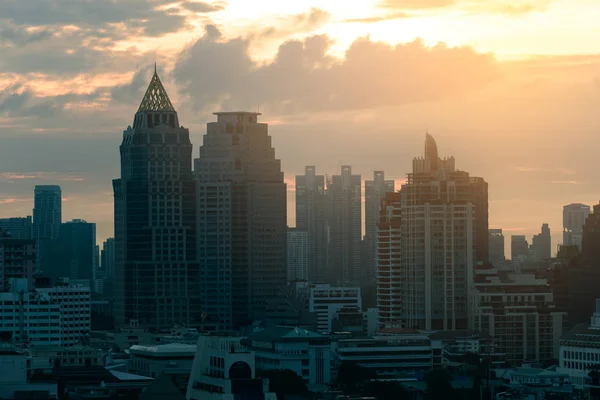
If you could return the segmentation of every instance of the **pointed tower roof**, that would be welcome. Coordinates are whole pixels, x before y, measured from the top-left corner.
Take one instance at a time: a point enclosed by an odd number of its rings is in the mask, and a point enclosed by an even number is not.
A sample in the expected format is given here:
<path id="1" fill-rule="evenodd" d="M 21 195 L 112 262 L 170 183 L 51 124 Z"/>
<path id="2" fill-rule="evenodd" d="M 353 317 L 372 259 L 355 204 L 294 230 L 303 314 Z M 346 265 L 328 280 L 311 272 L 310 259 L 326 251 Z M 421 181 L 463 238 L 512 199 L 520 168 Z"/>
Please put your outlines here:
<path id="1" fill-rule="evenodd" d="M 145 94 L 139 107 L 138 112 L 176 112 L 163 85 L 157 73 L 155 65 L 155 68 L 153 76 Z"/>

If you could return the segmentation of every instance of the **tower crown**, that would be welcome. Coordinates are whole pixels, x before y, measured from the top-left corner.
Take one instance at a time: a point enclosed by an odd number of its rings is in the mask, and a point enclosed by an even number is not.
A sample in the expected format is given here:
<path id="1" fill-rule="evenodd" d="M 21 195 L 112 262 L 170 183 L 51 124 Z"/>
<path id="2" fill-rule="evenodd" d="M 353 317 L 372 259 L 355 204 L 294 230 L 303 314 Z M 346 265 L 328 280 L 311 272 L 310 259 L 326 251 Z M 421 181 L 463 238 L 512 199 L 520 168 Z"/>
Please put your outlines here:
<path id="1" fill-rule="evenodd" d="M 144 96 L 136 113 L 134 121 L 133 128 L 153 128 L 160 125 L 167 125 L 173 128 L 178 128 L 178 120 L 177 113 L 158 75 L 155 67 L 154 73 Z"/>

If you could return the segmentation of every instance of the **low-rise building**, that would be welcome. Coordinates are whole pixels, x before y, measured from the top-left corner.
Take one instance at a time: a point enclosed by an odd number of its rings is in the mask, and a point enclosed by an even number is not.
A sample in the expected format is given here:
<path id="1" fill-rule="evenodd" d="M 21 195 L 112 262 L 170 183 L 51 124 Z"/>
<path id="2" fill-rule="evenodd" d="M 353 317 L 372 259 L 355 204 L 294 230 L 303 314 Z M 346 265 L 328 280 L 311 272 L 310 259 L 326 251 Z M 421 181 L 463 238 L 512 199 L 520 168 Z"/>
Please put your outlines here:
<path id="1" fill-rule="evenodd" d="M 48 382 L 34 383 L 28 382 L 28 362 L 27 355 L 16 351 L 9 347 L 4 346 L 0 348 L 0 398 L 5 399 L 30 399 L 37 398 L 58 399 L 58 390 L 56 382 Z"/>
<path id="2" fill-rule="evenodd" d="M 78 344 L 70 347 L 50 346 L 29 346 L 22 351 L 27 356 L 29 376 L 40 374 L 51 374 L 54 368 L 61 367 L 80 367 L 103 366 L 105 361 L 104 359 L 105 355 L 103 351 L 86 345 Z"/>
<path id="3" fill-rule="evenodd" d="M 317 284 L 310 287 L 309 304 L 309 311 L 316 313 L 317 323 L 317 330 L 321 333 L 328 333 L 332 332 L 332 323 L 337 314 L 340 309 L 354 309 L 362 312 L 362 301 L 360 288 L 356 287 L 333 287 L 328 284 Z"/>
<path id="4" fill-rule="evenodd" d="M 197 349 L 196 345 L 172 343 L 150 346 L 134 345 L 129 349 L 130 359 L 128 363 L 128 372 L 139 375 L 155 378 L 166 372 L 173 374 L 189 375 L 191 371 L 194 357 Z"/>
<path id="5" fill-rule="evenodd" d="M 254 352 L 256 356 L 256 367 L 258 371 L 262 371 L 282 369 L 288 369 L 293 371 L 302 378 L 307 385 L 323 385 L 329 383 L 331 379 L 331 348 L 329 336 L 324 335 L 298 328 L 290 327 L 272 327 L 252 333 L 248 337 L 248 349 Z"/>

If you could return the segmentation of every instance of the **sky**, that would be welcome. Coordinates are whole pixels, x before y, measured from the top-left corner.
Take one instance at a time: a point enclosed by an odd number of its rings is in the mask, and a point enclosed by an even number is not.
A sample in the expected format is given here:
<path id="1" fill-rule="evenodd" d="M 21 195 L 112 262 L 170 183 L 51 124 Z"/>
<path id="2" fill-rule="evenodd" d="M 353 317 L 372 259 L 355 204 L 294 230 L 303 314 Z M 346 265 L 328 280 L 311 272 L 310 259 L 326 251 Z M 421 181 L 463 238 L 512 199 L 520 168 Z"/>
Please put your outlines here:
<path id="1" fill-rule="evenodd" d="M 504 228 L 505 235 L 538 233 L 542 223 L 550 223 L 554 247 L 561 242 L 562 205 L 578 202 L 594 205 L 600 200 L 600 179 L 597 156 L 600 150 L 600 3 L 596 0 L 366 0 L 350 2 L 339 0 L 237 0 L 210 2 L 190 0 L 5 0 L 0 3 L 0 217 L 31 215 L 35 184 L 59 184 L 63 190 L 63 220 L 78 218 L 97 223 L 98 242 L 112 235 L 113 201 L 111 179 L 119 177 L 119 148 L 123 131 L 131 122 L 157 62 L 159 74 L 179 114 L 180 123 L 190 129 L 195 158 L 208 122 L 214 120 L 212 111 L 261 110 L 288 181 L 288 220 L 294 226 L 294 175 L 302 173 L 305 165 L 316 165 L 318 173 L 336 174 L 344 163 L 368 180 L 375 170 L 384 170 L 387 177 L 400 183 L 410 171 L 413 157 L 422 155 L 425 131 L 435 136 L 441 156 L 455 156 L 457 167 L 489 182 L 490 228 Z"/>

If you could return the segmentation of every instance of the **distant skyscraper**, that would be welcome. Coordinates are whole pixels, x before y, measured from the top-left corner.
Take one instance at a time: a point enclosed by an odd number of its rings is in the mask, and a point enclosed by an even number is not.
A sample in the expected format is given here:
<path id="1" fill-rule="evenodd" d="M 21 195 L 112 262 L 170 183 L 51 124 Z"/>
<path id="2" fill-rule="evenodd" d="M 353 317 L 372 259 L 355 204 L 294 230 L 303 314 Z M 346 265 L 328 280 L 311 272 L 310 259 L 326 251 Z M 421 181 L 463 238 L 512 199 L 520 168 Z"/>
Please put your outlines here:
<path id="1" fill-rule="evenodd" d="M 340 175 L 333 175 L 331 183 L 327 188 L 327 201 L 330 203 L 326 217 L 330 236 L 329 249 L 329 264 L 331 278 L 330 282 L 339 285 L 357 286 L 361 284 L 362 275 L 360 254 L 362 229 L 361 175 L 352 174 L 351 166 L 342 166 Z"/>
<path id="2" fill-rule="evenodd" d="M 133 125 L 125 130 L 120 148 L 121 162 L 121 177 L 113 181 L 115 208 L 115 288 L 114 311 L 116 323 L 122 325 L 137 321 L 141 326 L 170 327 L 174 325 L 194 326 L 200 323 L 201 317 L 199 271 L 196 253 L 196 228 L 195 183 L 193 179 L 191 166 L 192 146 L 187 129 L 179 125 L 178 116 L 155 70 L 149 86 L 134 118 Z"/>
<path id="3" fill-rule="evenodd" d="M 483 189 L 483 179 L 470 177 L 467 172 L 456 170 L 454 157 L 440 159 L 434 138 L 427 133 L 425 144 L 425 157 L 413 159 L 413 172 L 408 175 L 408 182 L 402 186 L 399 196 L 387 196 L 379 227 L 379 244 L 382 250 L 378 254 L 378 306 L 382 309 L 379 321 L 380 325 L 392 320 L 398 321 L 408 328 L 444 330 L 467 329 L 469 324 L 470 289 L 477 257 L 477 219 L 476 204 L 481 201 L 482 194 L 473 189 L 473 182 L 478 181 Z M 487 240 L 487 225 L 484 233 Z"/>
<path id="4" fill-rule="evenodd" d="M 527 258 L 529 255 L 529 244 L 527 240 L 525 235 L 511 235 L 511 259 L 516 261 L 519 257 L 523 257 Z"/>
<path id="5" fill-rule="evenodd" d="M 60 186 L 50 185 L 36 185 L 34 191 L 33 227 L 32 238 L 36 240 L 36 266 L 44 273 L 49 274 L 54 267 L 52 263 L 52 240 L 57 239 L 62 219 L 62 205 L 61 190 Z"/>
<path id="6" fill-rule="evenodd" d="M 367 264 L 363 266 L 363 277 L 365 281 L 370 282 L 376 278 L 375 269 L 376 259 L 377 227 L 380 217 L 380 209 L 382 200 L 387 192 L 394 192 L 395 185 L 393 180 L 385 180 L 384 171 L 374 171 L 374 179 L 365 181 L 365 244 L 363 248 L 366 253 L 365 258 Z"/>
<path id="7" fill-rule="evenodd" d="M 7 291 L 9 287 L 9 283 L 11 279 L 27 279 L 28 290 L 33 290 L 34 282 L 33 276 L 35 265 L 35 241 L 31 239 L 19 239 L 9 235 L 0 228 L 0 292 Z"/>
<path id="8" fill-rule="evenodd" d="M 32 239 L 32 216 L 25 217 L 21 217 L 5 218 L 0 219 L 0 230 L 2 230 L 13 238 L 18 239 Z"/>
<path id="9" fill-rule="evenodd" d="M 101 268 L 103 272 L 105 281 L 104 290 L 105 297 L 112 298 L 113 294 L 113 290 L 115 269 L 115 238 L 108 238 L 103 242 L 103 246 L 101 251 L 100 260 Z"/>
<path id="10" fill-rule="evenodd" d="M 217 121 L 208 123 L 199 158 L 195 160 L 195 174 L 197 181 L 198 247 L 201 277 L 202 310 L 205 314 L 205 322 L 221 329 L 229 329 L 247 324 L 264 312 L 266 305 L 280 297 L 282 286 L 286 284 L 287 225 L 286 192 L 280 160 L 276 159 L 267 124 L 256 122 L 260 113 L 248 112 L 218 112 Z"/>
<path id="11" fill-rule="evenodd" d="M 590 213 L 590 206 L 578 203 L 563 206 L 563 245 L 568 246 L 577 246 L 581 252 L 582 246 L 583 227 L 587 218 Z"/>
<path id="12" fill-rule="evenodd" d="M 294 228 L 288 228 L 287 235 L 287 281 L 292 282 L 302 280 L 307 280 L 308 272 L 308 265 L 309 247 L 308 232 Z"/>
<path id="13" fill-rule="evenodd" d="M 325 217 L 325 179 L 323 175 L 316 175 L 316 168 L 308 165 L 305 169 L 305 174 L 296 176 L 295 188 L 296 200 L 296 228 L 308 232 L 309 250 L 308 281 L 312 282 L 323 282 L 327 281 L 327 241 Z"/>
<path id="14" fill-rule="evenodd" d="M 54 269 L 46 273 L 56 281 L 61 277 L 67 277 L 78 280 L 87 280 L 90 287 L 93 285 L 93 279 L 95 259 L 96 243 L 96 224 L 87 222 L 80 219 L 75 219 L 69 222 L 61 224 L 60 230 L 57 238 L 53 243 L 53 259 Z"/>
<path id="15" fill-rule="evenodd" d="M 489 218 L 488 211 L 488 184 L 482 177 L 470 177 L 470 184 L 469 186 L 475 210 L 476 226 L 475 225 L 476 241 L 475 245 L 476 249 L 476 260 L 479 262 L 489 262 L 489 257 L 488 222 Z"/>
<path id="16" fill-rule="evenodd" d="M 501 263 L 505 261 L 505 239 L 502 232 L 502 229 L 488 229 L 489 256 L 489 260 L 492 264 L 496 266 Z"/>
<path id="17" fill-rule="evenodd" d="M 548 224 L 543 224 L 541 228 L 541 233 L 533 236 L 532 241 L 531 249 L 533 252 L 535 261 L 539 261 L 551 258 L 551 235 L 550 230 Z"/>

